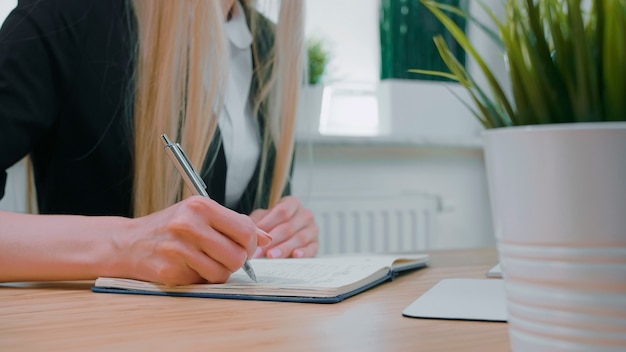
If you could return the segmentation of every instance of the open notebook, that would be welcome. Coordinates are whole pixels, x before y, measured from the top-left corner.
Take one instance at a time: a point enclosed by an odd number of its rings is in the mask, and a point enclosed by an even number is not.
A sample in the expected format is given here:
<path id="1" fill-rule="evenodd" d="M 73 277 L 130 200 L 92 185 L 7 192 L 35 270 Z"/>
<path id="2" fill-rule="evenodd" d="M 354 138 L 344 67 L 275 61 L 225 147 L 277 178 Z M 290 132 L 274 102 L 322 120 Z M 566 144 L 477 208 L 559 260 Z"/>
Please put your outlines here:
<path id="1" fill-rule="evenodd" d="M 235 272 L 225 284 L 199 284 L 170 287 L 159 284 L 129 279 L 100 277 L 91 290 L 95 292 L 216 298 L 323 303 L 336 303 L 392 279 L 400 272 L 424 267 L 429 264 L 429 257 L 424 253 L 414 255 L 353 255 L 338 257 L 326 257 L 295 259 L 254 259 L 249 262 L 255 270 L 258 282 L 252 282 L 242 270 Z"/>

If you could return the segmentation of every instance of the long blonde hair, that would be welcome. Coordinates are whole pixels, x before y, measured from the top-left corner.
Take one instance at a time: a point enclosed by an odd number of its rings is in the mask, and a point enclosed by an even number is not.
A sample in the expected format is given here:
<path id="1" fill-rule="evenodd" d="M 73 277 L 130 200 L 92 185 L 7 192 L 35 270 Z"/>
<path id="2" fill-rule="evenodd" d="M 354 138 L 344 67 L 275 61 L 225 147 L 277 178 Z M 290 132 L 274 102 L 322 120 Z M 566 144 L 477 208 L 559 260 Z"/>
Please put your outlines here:
<path id="1" fill-rule="evenodd" d="M 134 179 L 133 202 L 134 216 L 142 216 L 169 206 L 189 194 L 161 147 L 160 134 L 165 133 L 182 144 L 194 165 L 202 166 L 214 136 L 223 99 L 222 94 L 226 81 L 228 66 L 228 52 L 223 26 L 224 19 L 220 1 L 192 0 L 130 0 L 136 16 L 137 42 L 134 103 Z M 255 98 L 255 114 L 263 101 L 267 101 L 266 126 L 267 132 L 263 146 L 259 182 L 261 187 L 269 149 L 268 138 L 276 147 L 276 156 L 270 191 L 270 206 L 279 200 L 287 184 L 293 155 L 295 119 L 304 58 L 303 41 L 303 9 L 301 0 L 282 0 L 278 22 L 276 26 L 274 45 L 267 58 L 260 62 L 257 51 L 253 50 L 257 77 L 260 81 L 259 93 Z M 251 31 L 255 31 L 255 21 L 251 21 Z M 258 70 L 272 73 L 266 75 Z"/>

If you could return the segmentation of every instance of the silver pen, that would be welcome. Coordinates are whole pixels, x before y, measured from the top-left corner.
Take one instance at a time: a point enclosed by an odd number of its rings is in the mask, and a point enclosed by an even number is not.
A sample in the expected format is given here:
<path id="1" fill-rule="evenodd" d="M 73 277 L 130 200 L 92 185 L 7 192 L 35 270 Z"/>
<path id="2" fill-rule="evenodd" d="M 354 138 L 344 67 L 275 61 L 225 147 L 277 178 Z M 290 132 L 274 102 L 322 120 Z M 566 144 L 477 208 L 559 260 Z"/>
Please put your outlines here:
<path id="1" fill-rule="evenodd" d="M 209 198 L 209 196 L 206 190 L 206 185 L 192 164 L 179 143 L 173 143 L 165 133 L 161 135 L 168 156 L 172 161 L 183 178 L 185 183 L 191 190 L 194 194 L 203 196 Z M 243 269 L 250 278 L 255 282 L 257 282 L 255 273 L 248 260 L 246 260 L 243 266 Z"/>

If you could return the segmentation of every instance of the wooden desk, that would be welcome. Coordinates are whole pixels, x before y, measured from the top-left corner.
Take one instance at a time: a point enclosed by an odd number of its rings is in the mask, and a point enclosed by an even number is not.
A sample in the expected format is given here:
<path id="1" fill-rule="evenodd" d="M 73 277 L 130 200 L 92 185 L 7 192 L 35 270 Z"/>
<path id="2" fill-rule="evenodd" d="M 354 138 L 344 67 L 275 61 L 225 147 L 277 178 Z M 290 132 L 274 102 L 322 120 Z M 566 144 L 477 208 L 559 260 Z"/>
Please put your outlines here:
<path id="1" fill-rule="evenodd" d="M 0 285 L 0 351 L 94 351 L 194 351 L 424 351 L 505 351 L 509 349 L 508 326 L 503 323 L 431 320 L 402 317 L 403 309 L 443 278 L 463 277 L 468 278 L 484 278 L 485 271 L 498 261 L 494 248 L 457 251 L 431 252 L 432 266 L 403 276 L 337 304 L 310 304 L 126 295 L 91 293 L 92 282 L 19 284 Z"/>

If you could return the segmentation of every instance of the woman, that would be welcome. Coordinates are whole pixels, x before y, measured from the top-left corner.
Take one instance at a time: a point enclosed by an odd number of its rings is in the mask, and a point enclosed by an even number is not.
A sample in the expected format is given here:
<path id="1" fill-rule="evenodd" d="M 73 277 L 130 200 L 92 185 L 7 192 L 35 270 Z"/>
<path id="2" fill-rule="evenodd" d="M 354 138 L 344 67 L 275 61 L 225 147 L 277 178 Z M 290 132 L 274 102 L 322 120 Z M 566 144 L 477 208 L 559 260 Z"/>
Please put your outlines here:
<path id="1" fill-rule="evenodd" d="M 318 230 L 312 215 L 296 198 L 288 196 L 293 146 L 293 131 L 302 67 L 302 5 L 300 1 L 283 1 L 276 27 L 243 1 L 159 0 L 22 0 L 5 22 L 0 33 L 0 169 L 5 170 L 26 155 L 31 157 L 40 215 L 0 212 L 0 281 L 91 279 L 100 276 L 126 277 L 174 285 L 201 282 L 223 282 L 251 256 L 286 257 L 315 256 L 318 246 Z M 200 168 L 212 199 L 189 195 L 158 140 L 162 132 L 181 143 L 193 164 Z M 6 184 L 6 172 L 0 175 L 0 186 Z"/>

